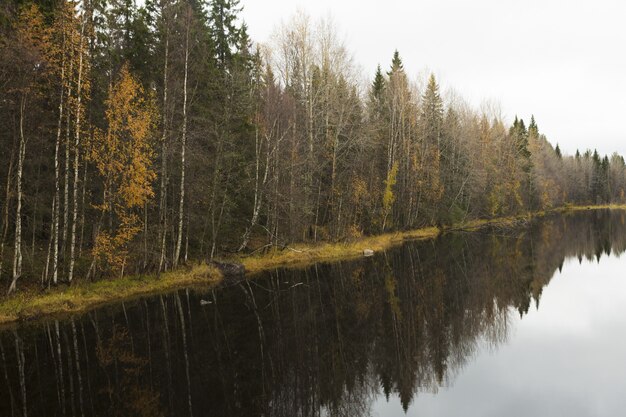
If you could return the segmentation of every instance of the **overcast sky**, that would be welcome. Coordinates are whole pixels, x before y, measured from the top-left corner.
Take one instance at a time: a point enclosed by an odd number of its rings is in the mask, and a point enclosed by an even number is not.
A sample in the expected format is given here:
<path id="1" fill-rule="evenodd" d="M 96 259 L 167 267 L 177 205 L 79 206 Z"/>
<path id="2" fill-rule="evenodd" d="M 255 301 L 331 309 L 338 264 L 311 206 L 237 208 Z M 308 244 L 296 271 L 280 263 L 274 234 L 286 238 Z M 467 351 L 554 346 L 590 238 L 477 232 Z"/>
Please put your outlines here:
<path id="1" fill-rule="evenodd" d="M 609 153 L 615 150 L 626 156 L 626 19 L 626 2 L 615 0 L 580 1 L 576 0 L 528 0 L 524 2 L 507 0 L 242 0 L 244 18 L 254 41 L 264 42 L 269 39 L 276 25 L 287 20 L 300 8 L 314 18 L 331 15 L 364 74 L 371 77 L 378 63 L 387 68 L 394 50 L 399 49 L 408 73 L 414 78 L 426 70 L 434 72 L 444 88 L 452 87 L 477 108 L 485 100 L 498 101 L 506 120 L 511 121 L 516 114 L 527 120 L 534 113 L 540 129 L 552 143 L 558 142 L 565 152 L 574 153 L 576 149 L 597 148 L 602 153 Z"/>

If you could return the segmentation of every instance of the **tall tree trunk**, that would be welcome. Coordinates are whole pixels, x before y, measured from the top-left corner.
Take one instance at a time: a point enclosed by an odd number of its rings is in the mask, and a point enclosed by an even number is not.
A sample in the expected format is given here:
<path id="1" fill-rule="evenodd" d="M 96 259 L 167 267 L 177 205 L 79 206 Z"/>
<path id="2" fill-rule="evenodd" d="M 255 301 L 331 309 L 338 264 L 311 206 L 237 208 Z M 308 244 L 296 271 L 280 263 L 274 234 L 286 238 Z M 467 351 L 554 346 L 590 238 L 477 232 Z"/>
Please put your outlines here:
<path id="1" fill-rule="evenodd" d="M 185 183 L 185 157 L 186 145 L 187 123 L 187 93 L 188 71 L 189 45 L 189 18 L 190 10 L 188 10 L 187 28 L 186 32 L 185 49 L 184 79 L 183 88 L 183 120 L 181 144 L 181 175 L 180 192 L 179 213 L 178 232 L 175 253 L 172 266 L 177 267 L 180 255 L 182 244 L 184 213 Z"/>
<path id="2" fill-rule="evenodd" d="M 70 65 L 68 78 L 70 79 L 67 96 L 68 108 L 66 117 L 65 158 L 64 187 L 64 196 L 63 227 L 62 234 L 61 255 L 65 263 L 66 258 L 66 246 L 68 231 L 69 207 L 69 182 L 70 160 L 70 129 L 71 113 L 70 109 L 72 93 L 72 86 L 71 81 L 72 77 L 74 60 L 70 56 Z"/>
<path id="3" fill-rule="evenodd" d="M 85 202 L 87 182 L 87 162 L 84 158 L 83 178 L 82 183 L 81 207 L 80 226 L 81 226 L 79 239 L 78 250 L 78 255 L 79 259 L 82 255 L 82 252 L 84 244 L 85 215 Z M 88 125 L 91 125 L 89 121 L 88 120 Z"/>
<path id="4" fill-rule="evenodd" d="M 59 153 L 61 140 L 63 113 L 64 108 L 65 76 L 65 52 L 64 50 L 61 68 L 61 90 L 59 104 L 59 115 L 57 123 L 57 132 L 55 146 L 54 164 L 55 174 L 55 191 L 53 209 L 53 264 L 52 281 L 55 286 L 58 281 L 59 242 L 58 236 L 59 234 L 60 202 L 60 181 L 59 158 Z M 63 48 L 65 48 L 65 32 L 64 30 Z"/>
<path id="5" fill-rule="evenodd" d="M 49 281 L 49 275 L 50 259 L 52 251 L 52 246 L 54 242 L 54 222 L 52 221 L 50 225 L 50 238 L 48 244 L 45 266 L 42 274 L 41 283 L 41 287 L 44 288 Z M 53 198 L 51 211 L 54 216 L 54 211 L 56 202 L 56 198 L 54 196 Z"/>
<path id="6" fill-rule="evenodd" d="M 37 228 L 37 213 L 39 209 L 39 202 L 41 171 L 41 163 L 37 163 L 37 172 L 35 184 L 35 190 L 33 198 L 33 206 L 31 220 L 31 259 L 35 259 L 35 244 Z M 44 224 L 44 219 L 42 218 L 42 228 L 46 226 Z"/>
<path id="7" fill-rule="evenodd" d="M 184 262 L 186 263 L 188 262 L 189 242 L 189 216 L 187 216 L 186 227 L 185 239 L 185 243 Z"/>
<path id="8" fill-rule="evenodd" d="M 253 212 L 250 225 L 246 230 L 243 237 L 242 243 L 237 251 L 242 251 L 247 247 L 252 230 L 256 225 L 258 221 L 260 212 L 262 207 L 263 195 L 267 181 L 270 164 L 270 155 L 269 136 L 266 136 L 267 144 L 267 152 L 265 156 L 265 164 L 262 181 L 260 178 L 260 168 L 262 156 L 261 155 L 263 141 L 260 137 L 258 123 L 255 132 L 255 188 L 253 208 Z"/>
<path id="9" fill-rule="evenodd" d="M 4 254 L 5 244 L 8 232 L 9 226 L 9 205 L 11 197 L 12 182 L 14 162 L 14 157 L 15 153 L 12 148 L 9 165 L 7 173 L 7 178 L 5 192 L 5 199 L 3 212 L 2 233 L 0 244 L 0 277 L 3 269 L 4 259 Z"/>
<path id="10" fill-rule="evenodd" d="M 14 249 L 13 272 L 12 281 L 8 290 L 8 294 L 9 294 L 16 290 L 17 281 L 20 277 L 22 272 L 22 253 L 21 248 L 22 234 L 21 219 L 22 215 L 21 211 L 22 205 L 22 185 L 23 167 L 25 155 L 26 139 L 25 139 L 23 126 L 24 122 L 24 114 L 26 99 L 23 95 L 20 104 L 20 119 L 19 123 L 20 137 L 20 142 L 18 156 L 18 163 L 16 184 L 17 192 L 17 202 L 16 207 L 15 230 Z"/>
<path id="11" fill-rule="evenodd" d="M 77 94 L 75 135 L 74 152 L 74 171 L 73 194 L 72 225 L 71 232 L 70 255 L 70 259 L 68 275 L 68 283 L 72 282 L 75 263 L 76 228 L 78 209 L 78 193 L 79 171 L 80 141 L 80 135 L 81 123 L 80 119 L 81 113 L 82 85 L 84 50 L 83 41 L 84 43 L 84 33 L 85 21 L 83 20 L 81 24 L 81 29 L 79 47 L 79 64 L 78 73 Z"/>
<path id="12" fill-rule="evenodd" d="M 222 147 L 224 140 L 222 130 L 218 128 L 216 129 L 217 135 L 217 142 L 216 155 L 214 163 L 214 169 L 211 190 L 211 194 L 209 206 L 209 213 L 211 224 L 211 236 L 212 248 L 208 257 L 212 260 L 214 255 L 218 231 L 218 227 L 216 223 L 216 217 L 217 193 L 221 170 L 221 161 Z"/>
<path id="13" fill-rule="evenodd" d="M 164 81 L 162 118 L 163 122 L 162 143 L 161 168 L 160 195 L 159 213 L 160 221 L 160 253 L 158 273 L 162 272 L 166 259 L 167 219 L 167 154 L 168 150 L 167 137 L 167 110 L 168 88 L 168 68 L 169 46 L 169 33 L 166 21 L 164 69 L 163 83 Z"/>

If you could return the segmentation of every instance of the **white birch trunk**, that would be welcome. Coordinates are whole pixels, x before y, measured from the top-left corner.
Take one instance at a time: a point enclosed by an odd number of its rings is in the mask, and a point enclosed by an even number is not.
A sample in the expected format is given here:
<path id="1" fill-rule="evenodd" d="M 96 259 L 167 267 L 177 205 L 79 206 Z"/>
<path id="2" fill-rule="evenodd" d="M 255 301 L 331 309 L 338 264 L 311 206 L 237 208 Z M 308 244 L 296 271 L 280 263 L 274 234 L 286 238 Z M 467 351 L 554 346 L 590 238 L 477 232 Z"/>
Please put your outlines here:
<path id="1" fill-rule="evenodd" d="M 7 178 L 5 192 L 5 197 L 3 213 L 3 217 L 2 234 L 0 244 L 0 278 L 2 273 L 4 262 L 4 253 L 6 238 L 8 232 L 9 224 L 9 205 L 11 196 L 13 171 L 14 163 L 14 152 L 12 149 L 9 165 L 7 172 Z"/>
<path id="2" fill-rule="evenodd" d="M 68 105 L 68 109 L 66 117 L 65 157 L 64 188 L 64 204 L 63 219 L 62 242 L 61 246 L 63 259 L 65 262 L 66 250 L 66 244 L 68 232 L 69 204 L 69 186 L 70 154 L 70 125 L 71 113 L 69 110 L 71 105 L 70 100 L 72 96 L 72 87 L 71 82 L 73 71 L 73 60 L 70 56 L 69 80 L 70 80 L 67 97 Z"/>
<path id="3" fill-rule="evenodd" d="M 163 123 L 161 165 L 162 163 L 160 190 L 160 218 L 161 224 L 160 255 L 158 273 L 162 272 L 165 261 L 166 251 L 167 227 L 167 140 L 167 110 L 168 88 L 168 68 L 169 46 L 169 34 L 166 27 L 165 51 L 164 66 L 164 75 L 163 79 L 164 83 L 162 119 Z"/>
<path id="4" fill-rule="evenodd" d="M 256 158 L 255 169 L 255 189 L 253 209 L 253 213 L 250 224 L 243 236 L 242 243 L 237 251 L 242 251 L 247 247 L 252 230 L 257 224 L 262 206 L 264 192 L 268 177 L 270 164 L 270 153 L 269 136 L 266 136 L 266 142 L 267 150 L 264 171 L 262 181 L 260 178 L 260 172 L 262 144 L 263 140 L 261 139 L 257 127 L 255 134 L 255 154 Z"/>
<path id="5" fill-rule="evenodd" d="M 52 251 L 52 247 L 54 240 L 54 222 L 52 221 L 50 225 L 50 238 L 48 244 L 46 259 L 44 270 L 42 274 L 41 283 L 43 289 L 48 282 L 49 284 L 49 275 L 50 259 Z M 53 197 L 51 212 L 54 215 L 55 206 L 57 198 Z"/>
<path id="6" fill-rule="evenodd" d="M 59 158 L 59 154 L 61 139 L 62 127 L 64 95 L 65 87 L 65 50 L 64 52 L 61 70 L 61 91 L 59 105 L 59 116 L 57 126 L 57 133 L 55 145 L 54 165 L 55 173 L 55 192 L 53 208 L 53 264 L 52 281 L 55 286 L 58 280 L 59 241 L 58 237 L 59 233 L 60 203 L 60 181 Z M 64 49 L 65 47 L 65 35 L 64 37 Z"/>
<path id="7" fill-rule="evenodd" d="M 25 104 L 26 98 L 22 97 L 20 105 L 20 140 L 18 156 L 18 161 L 16 185 L 17 193 L 15 228 L 14 250 L 13 269 L 12 281 L 8 290 L 8 295 L 16 290 L 17 280 L 20 278 L 22 270 L 22 254 L 21 249 L 22 231 L 21 224 L 22 190 L 23 163 L 24 163 L 26 142 L 23 128 Z"/>
<path id="8" fill-rule="evenodd" d="M 178 232 L 175 253 L 173 261 L 173 266 L 176 267 L 179 261 L 182 243 L 184 212 L 185 184 L 185 158 L 186 144 L 187 122 L 187 92 L 188 70 L 189 46 L 189 21 L 188 21 L 186 34 L 185 57 L 184 73 L 183 94 L 183 120 L 181 144 L 181 173 L 180 194 L 179 213 Z"/>
<path id="9" fill-rule="evenodd" d="M 75 262 L 76 232 L 76 228 L 78 208 L 78 192 L 80 147 L 81 109 L 82 80 L 84 51 L 83 43 L 84 41 L 84 30 L 85 22 L 81 22 L 81 30 L 79 46 L 79 64 L 78 73 L 77 94 L 75 135 L 74 152 L 74 171 L 73 194 L 72 225 L 71 230 L 70 253 L 70 260 L 68 274 L 68 282 L 71 284 L 73 277 Z"/>

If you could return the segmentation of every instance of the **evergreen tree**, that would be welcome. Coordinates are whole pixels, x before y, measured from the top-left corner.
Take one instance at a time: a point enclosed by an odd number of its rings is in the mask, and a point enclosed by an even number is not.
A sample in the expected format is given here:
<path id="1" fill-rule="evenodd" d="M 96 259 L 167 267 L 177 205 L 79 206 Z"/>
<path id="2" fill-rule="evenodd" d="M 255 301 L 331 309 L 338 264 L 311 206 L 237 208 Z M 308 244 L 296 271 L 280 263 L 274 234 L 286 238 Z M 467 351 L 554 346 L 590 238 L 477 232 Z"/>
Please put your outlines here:
<path id="1" fill-rule="evenodd" d="M 237 25 L 238 14 L 241 12 L 242 8 L 239 4 L 239 0 L 212 0 L 210 4 L 210 11 L 208 17 L 213 39 L 215 44 L 215 50 L 217 61 L 221 68 L 224 69 L 232 57 L 234 51 L 240 44 L 242 33 L 242 28 Z"/>
<path id="2" fill-rule="evenodd" d="M 389 75 L 396 72 L 403 71 L 404 71 L 402 59 L 401 58 L 398 50 L 395 50 L 392 58 L 391 69 Z"/>
<path id="3" fill-rule="evenodd" d="M 535 120 L 534 115 L 531 115 L 531 120 L 528 129 L 528 135 L 532 137 L 537 138 L 539 137 L 539 132 L 538 127 Z"/>
<path id="4" fill-rule="evenodd" d="M 418 174 L 418 183 L 422 185 L 420 192 L 423 198 L 427 203 L 432 216 L 439 224 L 444 213 L 440 210 L 439 203 L 443 194 L 443 185 L 441 179 L 441 150 L 440 146 L 443 120 L 443 103 L 439 91 L 439 87 L 433 74 L 431 73 L 426 90 L 422 97 L 422 109 L 419 120 L 422 133 L 420 147 L 420 163 L 417 168 Z"/>
<path id="5" fill-rule="evenodd" d="M 371 87 L 370 92 L 370 100 L 374 101 L 378 103 L 382 100 L 384 91 L 386 84 L 386 82 L 380 66 L 378 65 Z"/>

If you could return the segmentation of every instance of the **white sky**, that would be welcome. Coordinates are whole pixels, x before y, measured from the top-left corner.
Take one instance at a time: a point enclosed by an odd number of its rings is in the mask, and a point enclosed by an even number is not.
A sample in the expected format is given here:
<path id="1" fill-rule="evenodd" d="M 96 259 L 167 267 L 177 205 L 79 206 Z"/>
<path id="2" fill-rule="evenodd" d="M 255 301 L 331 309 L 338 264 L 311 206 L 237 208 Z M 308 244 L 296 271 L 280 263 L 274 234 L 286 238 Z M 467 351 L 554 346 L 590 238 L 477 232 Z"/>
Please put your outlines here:
<path id="1" fill-rule="evenodd" d="M 577 149 L 596 148 L 602 153 L 617 151 L 626 156 L 626 2 L 618 0 L 528 0 L 523 2 L 510 0 L 242 0 L 243 16 L 254 41 L 267 43 L 276 25 L 287 20 L 299 9 L 305 11 L 314 19 L 330 14 L 365 75 L 371 79 L 377 64 L 387 70 L 394 50 L 399 49 L 406 71 L 414 78 L 425 70 L 434 71 L 443 88 L 452 87 L 477 108 L 485 100 L 498 102 L 506 119 L 510 122 L 516 114 L 528 121 L 533 113 L 540 129 L 552 143 L 558 142 L 564 151 L 571 154 Z"/>

